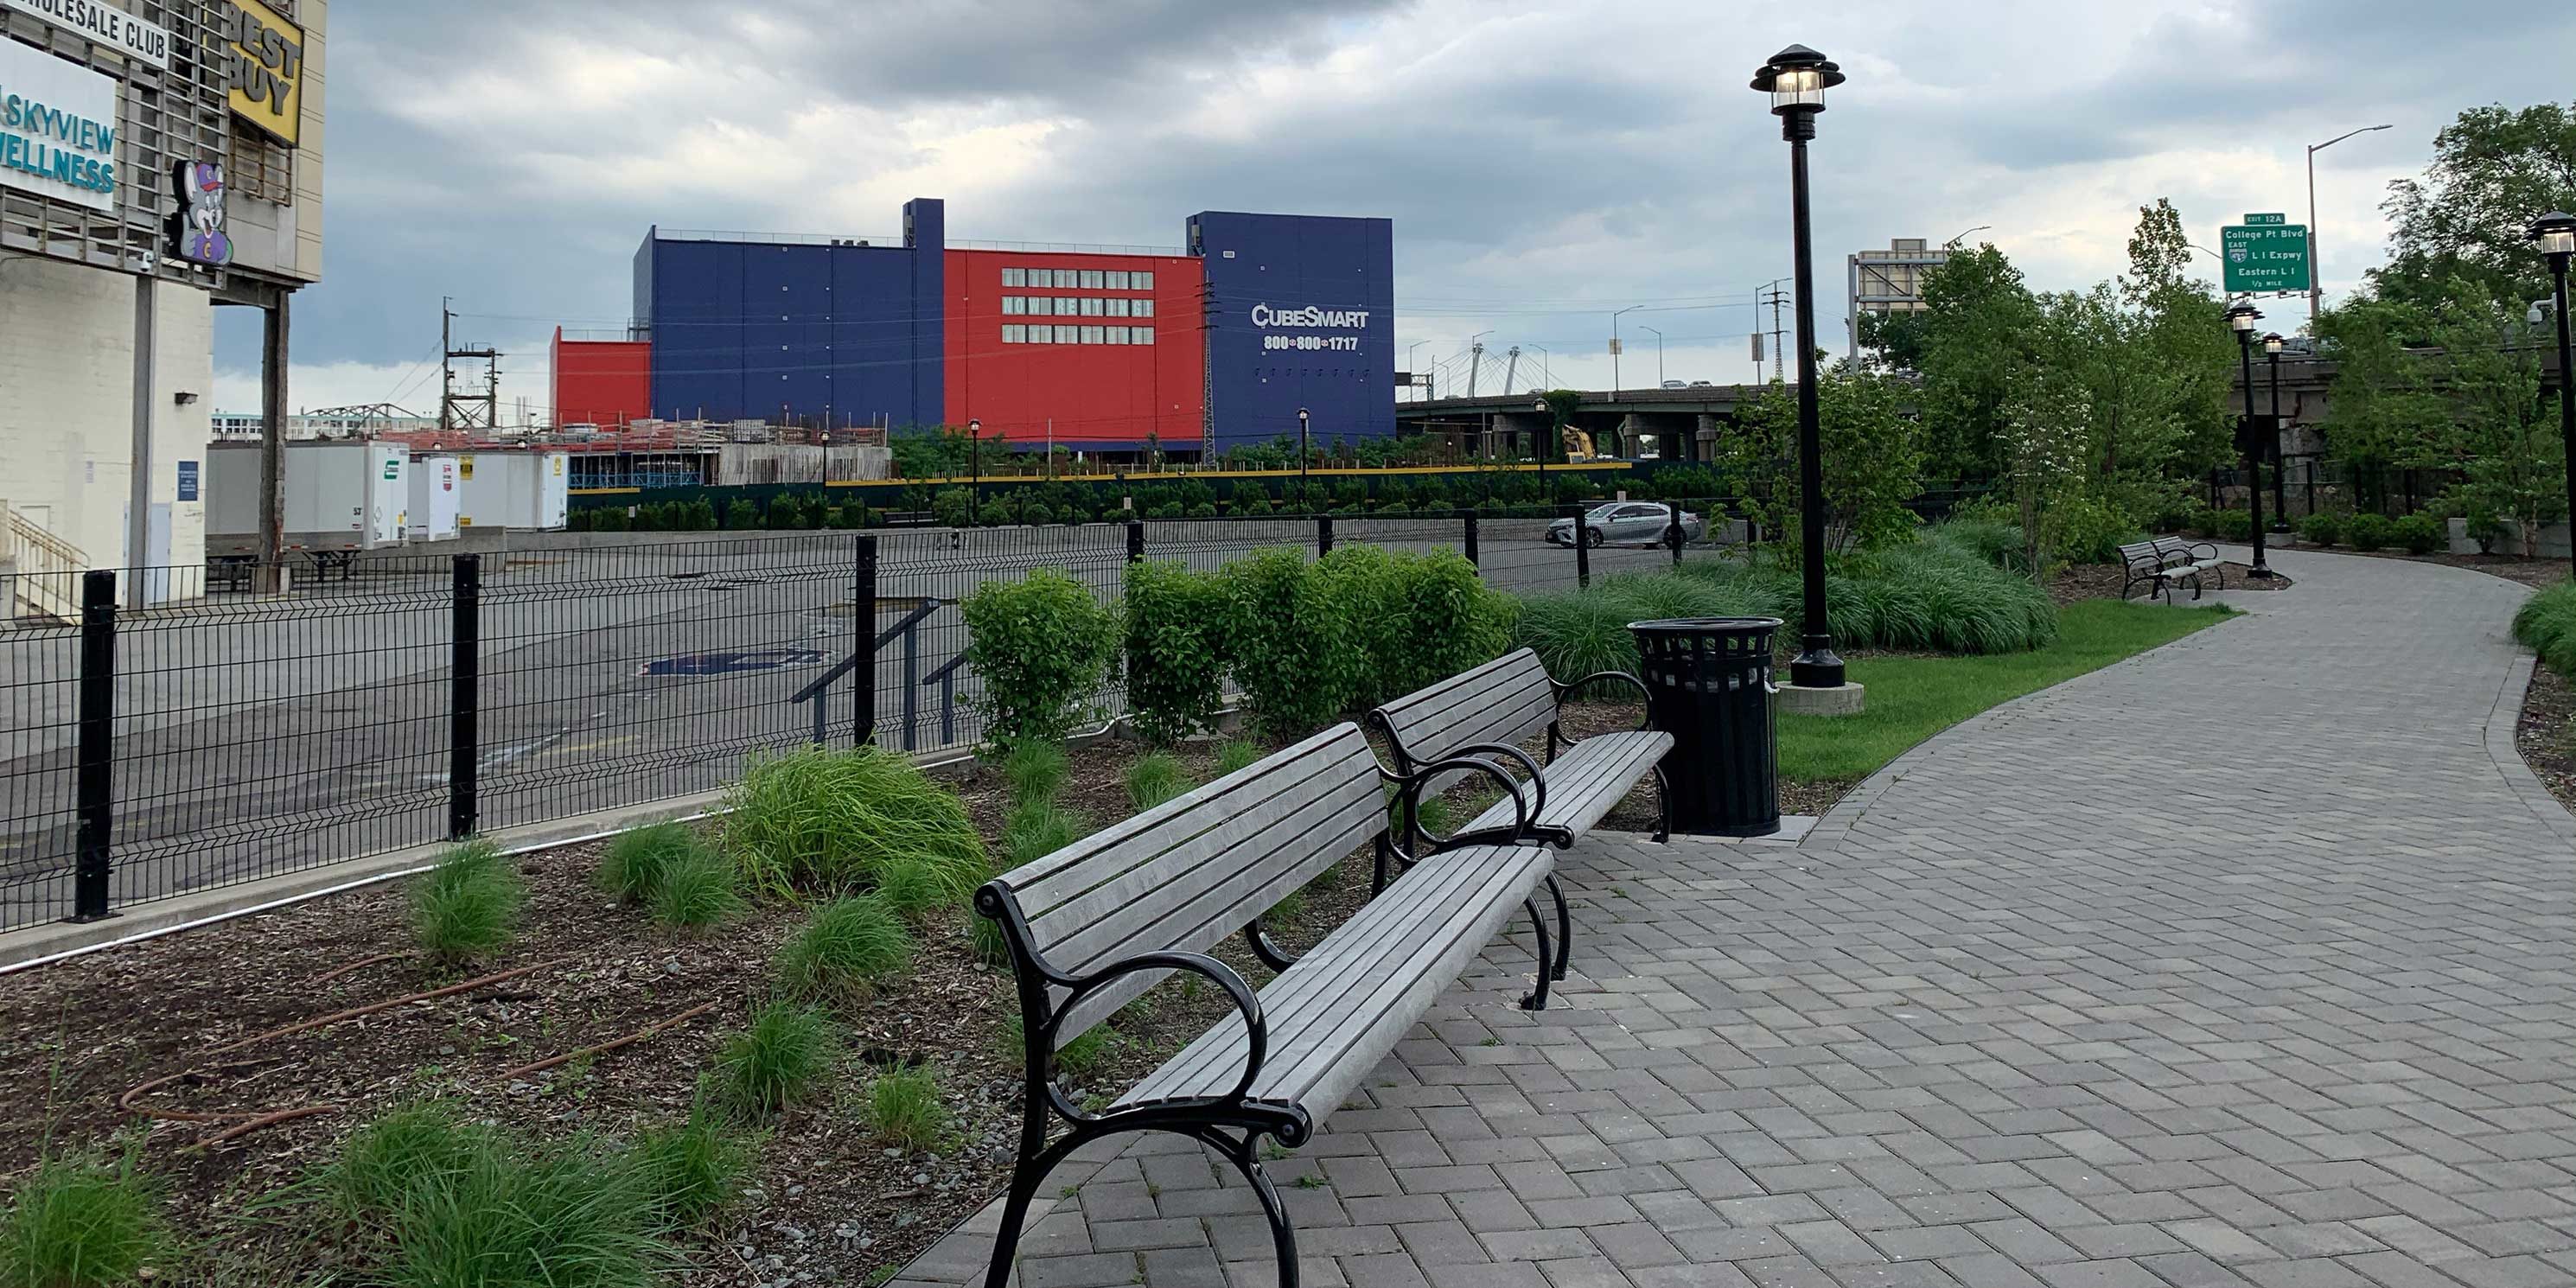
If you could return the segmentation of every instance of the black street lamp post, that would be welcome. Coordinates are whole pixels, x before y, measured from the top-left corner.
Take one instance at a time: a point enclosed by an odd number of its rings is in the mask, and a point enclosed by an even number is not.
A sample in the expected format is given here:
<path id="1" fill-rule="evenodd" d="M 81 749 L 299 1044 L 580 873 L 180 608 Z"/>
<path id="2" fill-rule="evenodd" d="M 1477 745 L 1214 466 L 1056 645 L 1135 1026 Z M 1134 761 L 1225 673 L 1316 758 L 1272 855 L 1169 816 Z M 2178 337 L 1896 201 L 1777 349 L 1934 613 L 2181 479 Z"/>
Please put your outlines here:
<path id="1" fill-rule="evenodd" d="M 1791 685 L 1802 688 L 1839 689 L 1847 682 L 1844 663 L 1834 651 L 1826 617 L 1824 500 L 1821 465 L 1807 144 L 1816 134 L 1815 116 L 1824 109 L 1824 91 L 1846 81 L 1838 66 L 1813 49 L 1794 44 L 1771 58 L 1754 76 L 1750 88 L 1770 95 L 1773 113 L 1781 118 L 1783 137 L 1791 146 L 1791 164 L 1800 452 L 1804 632 L 1801 652 L 1790 664 Z"/>
<path id="2" fill-rule="evenodd" d="M 2263 341 L 2269 371 L 2271 435 L 2265 442 L 2273 459 L 2272 495 L 2274 511 L 2272 526 L 2273 532 L 2288 532 L 2290 526 L 2287 520 L 2284 482 L 2286 473 L 2285 458 L 2280 454 L 2279 439 L 2282 429 L 2280 394 L 2280 358 L 2286 342 L 2278 332 L 2265 334 Z"/>
<path id="3" fill-rule="evenodd" d="M 2255 424 L 2254 384 L 2251 372 L 2251 356 L 2254 340 L 2253 328 L 2262 316 L 2250 303 L 2241 301 L 2229 307 L 2224 316 L 2240 343 L 2241 370 L 2244 393 L 2244 422 L 2239 436 L 2241 452 L 2248 464 L 2250 534 L 2252 553 L 2250 575 L 2267 579 L 2272 576 L 2266 561 L 2265 538 L 2260 470 L 2261 442 Z"/>
<path id="4" fill-rule="evenodd" d="M 978 521 L 980 482 L 980 448 L 981 426 L 980 419 L 970 419 L 968 426 L 970 446 L 969 526 L 974 526 Z"/>
<path id="5" fill-rule="evenodd" d="M 1546 468 L 1553 444 L 1562 444 L 1565 422 L 1548 399 L 1542 397 L 1535 401 L 1534 411 L 1550 419 L 1549 435 L 1533 443 L 1538 469 L 1538 487 L 1541 505 L 1552 504 L 1552 498 L 1548 491 L 1546 481 L 1547 475 Z"/>
<path id="6" fill-rule="evenodd" d="M 2568 314 L 2570 259 L 2576 255 L 2576 216 L 2555 210 L 2536 221 L 2530 230 L 2531 239 L 2546 254 L 2553 276 L 2558 365 L 2557 370 L 2571 529 L 2576 532 L 2576 363 L 2571 363 L 2571 332 Z"/>

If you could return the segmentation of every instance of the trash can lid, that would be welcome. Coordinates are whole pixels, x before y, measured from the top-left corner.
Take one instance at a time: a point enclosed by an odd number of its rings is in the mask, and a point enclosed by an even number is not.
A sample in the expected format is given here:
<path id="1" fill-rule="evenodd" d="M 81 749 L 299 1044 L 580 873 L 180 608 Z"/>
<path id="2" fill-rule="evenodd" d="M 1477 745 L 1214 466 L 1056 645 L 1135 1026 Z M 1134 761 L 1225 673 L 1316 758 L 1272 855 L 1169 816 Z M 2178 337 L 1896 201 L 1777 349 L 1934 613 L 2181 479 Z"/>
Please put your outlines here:
<path id="1" fill-rule="evenodd" d="M 1628 623 L 1628 629 L 1639 634 L 1716 635 L 1773 631 L 1783 626 L 1783 619 L 1771 617 L 1721 617 L 1648 620 Z"/>

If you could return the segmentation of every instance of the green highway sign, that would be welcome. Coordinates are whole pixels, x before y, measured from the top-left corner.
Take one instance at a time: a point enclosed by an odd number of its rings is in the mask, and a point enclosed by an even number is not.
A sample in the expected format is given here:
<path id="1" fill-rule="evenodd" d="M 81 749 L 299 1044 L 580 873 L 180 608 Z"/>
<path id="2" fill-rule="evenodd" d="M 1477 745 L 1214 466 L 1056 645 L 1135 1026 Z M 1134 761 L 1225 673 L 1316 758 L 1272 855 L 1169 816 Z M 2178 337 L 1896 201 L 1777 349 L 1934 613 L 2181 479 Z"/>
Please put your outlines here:
<path id="1" fill-rule="evenodd" d="M 2246 225 L 2222 226 L 2223 287 L 2228 293 L 2305 292 L 2311 287 L 2311 270 L 2306 226 L 2284 224 L 2280 215 L 2248 214 Z"/>

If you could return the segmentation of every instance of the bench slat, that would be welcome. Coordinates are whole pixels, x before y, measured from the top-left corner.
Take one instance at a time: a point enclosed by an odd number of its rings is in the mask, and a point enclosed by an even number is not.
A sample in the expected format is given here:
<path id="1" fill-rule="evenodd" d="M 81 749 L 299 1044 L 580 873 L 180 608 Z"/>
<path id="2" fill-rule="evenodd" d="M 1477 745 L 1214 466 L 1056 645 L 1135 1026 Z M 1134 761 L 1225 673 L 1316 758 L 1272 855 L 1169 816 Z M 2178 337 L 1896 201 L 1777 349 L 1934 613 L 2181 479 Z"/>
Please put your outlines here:
<path id="1" fill-rule="evenodd" d="M 1627 731 L 1596 735 L 1574 745 L 1547 769 L 1548 803 L 1537 823 L 1579 832 L 1590 829 L 1622 801 L 1636 784 L 1650 776 L 1654 766 L 1673 747 L 1672 735 L 1652 731 Z M 1508 825 L 1515 818 L 1512 802 L 1505 798 L 1468 823 L 1467 830 Z"/>
<path id="2" fill-rule="evenodd" d="M 1376 709 L 1408 753 L 1421 763 L 1438 759 L 1455 747 L 1479 743 L 1517 743 L 1543 730 L 1555 715 L 1555 698 L 1547 673 L 1534 652 L 1524 648 L 1423 692 Z"/>

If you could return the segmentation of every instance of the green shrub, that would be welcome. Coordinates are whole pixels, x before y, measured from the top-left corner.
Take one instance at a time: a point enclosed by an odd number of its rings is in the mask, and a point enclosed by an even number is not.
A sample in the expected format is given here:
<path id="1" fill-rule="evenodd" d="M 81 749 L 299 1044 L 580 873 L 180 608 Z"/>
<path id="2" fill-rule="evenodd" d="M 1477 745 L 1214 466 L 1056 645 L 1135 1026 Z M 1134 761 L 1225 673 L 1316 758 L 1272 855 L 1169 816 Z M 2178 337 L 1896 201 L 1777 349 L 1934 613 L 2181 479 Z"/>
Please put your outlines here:
<path id="1" fill-rule="evenodd" d="M 908 1150 L 935 1149 L 950 1130 L 951 1115 L 940 1095 L 939 1081 L 933 1069 L 925 1065 L 906 1069 L 893 1069 L 880 1073 L 869 1087 L 863 1118 L 869 1128 L 885 1141 Z"/>
<path id="2" fill-rule="evenodd" d="M 168 1276 L 167 1258 L 176 1250 L 154 1192 L 131 1153 L 114 1162 L 93 1154 L 49 1155 L 43 1156 L 11 1186 L 6 1214 L 0 1217 L 0 1284 L 10 1288 L 121 1288 L 142 1281 L 149 1271 Z"/>
<path id="3" fill-rule="evenodd" d="M 711 499 L 702 496 L 688 503 L 688 523 L 691 530 L 704 531 L 718 530 L 718 517 Z"/>
<path id="4" fill-rule="evenodd" d="M 986 580 L 961 606 L 970 633 L 965 656 L 982 681 L 981 692 L 970 702 L 985 718 L 988 741 L 1007 750 L 1027 741 L 1062 743 L 1089 713 L 1091 702 L 1104 685 L 1118 646 L 1118 622 L 1087 587 L 1064 572 L 1036 567 L 1021 580 Z"/>
<path id="5" fill-rule="evenodd" d="M 1251 766 L 1260 760 L 1264 753 L 1258 745 L 1242 739 L 1230 739 L 1216 748 L 1214 755 L 1214 772 L 1220 776 L 1230 774 Z"/>
<path id="6" fill-rule="evenodd" d="M 2391 526 L 2391 539 L 2411 554 L 2424 555 L 2432 553 L 2443 544 L 2447 533 L 2447 524 L 2433 515 L 2419 512 L 2400 517 Z"/>
<path id="7" fill-rule="evenodd" d="M 2050 508 L 2043 523 L 2054 556 L 2072 563 L 2091 564 L 2118 563 L 2118 545 L 2145 537 L 2127 517 L 2105 501 L 2089 496 L 2075 498 Z"/>
<path id="8" fill-rule="evenodd" d="M 715 1085 L 722 1103 L 739 1118 L 766 1116 L 806 1099 L 832 1064 L 838 1039 L 832 1022 L 820 1010 L 791 1000 L 769 1002 L 756 1011 L 748 1028 L 729 1037 L 719 1051 L 714 1067 Z"/>
<path id="9" fill-rule="evenodd" d="M 1088 831 L 1080 817 L 1050 801 L 1032 803 L 1015 808 L 1006 819 L 1002 841 L 1007 867 L 1021 867 L 1071 845 Z"/>
<path id="10" fill-rule="evenodd" d="M 324 1190 L 342 1215 L 355 1222 L 400 1208 L 408 1194 L 431 1179 L 461 1171 L 478 1155 L 496 1149 L 489 1127 L 465 1121 L 452 1103 L 433 1101 L 404 1105 L 388 1111 L 353 1133 L 326 1172 Z"/>
<path id="11" fill-rule="evenodd" d="M 903 971 L 910 962 L 914 944 L 901 919 L 874 895 L 840 898 L 816 911 L 809 923 L 781 947 L 774 962 L 781 991 L 790 997 L 807 998 L 825 995 L 861 996 L 874 985 Z"/>
<path id="12" fill-rule="evenodd" d="M 753 1144 L 721 1121 L 701 1103 L 681 1122 L 645 1131 L 634 1141 L 624 1160 L 653 1229 L 678 1231 L 697 1228 L 734 1200 L 753 1164 Z"/>
<path id="13" fill-rule="evenodd" d="M 2215 526 L 2218 539 L 2239 542 L 2249 540 L 2252 533 L 2252 517 L 2249 511 L 2229 509 L 2215 512 Z"/>
<path id="14" fill-rule="evenodd" d="M 1019 508 L 1017 516 L 1021 523 L 1032 525 L 1046 525 L 1055 523 L 1057 519 L 1051 508 L 1041 501 L 1029 500 Z"/>
<path id="15" fill-rule="evenodd" d="M 2378 513 L 2363 512 L 2352 515 L 2344 524 L 2344 539 L 2357 551 L 2372 552 L 2386 547 L 2393 538 L 2393 523 Z"/>
<path id="16" fill-rule="evenodd" d="M 1212 725 L 1223 705 L 1225 661 L 1224 587 L 1215 575 L 1193 571 L 1178 561 L 1148 561 L 1127 565 L 1124 604 L 1126 689 L 1128 708 L 1139 734 L 1152 744 L 1169 745 Z"/>
<path id="17" fill-rule="evenodd" d="M 649 1288 L 681 1264 L 676 1248 L 658 1236 L 654 1208 L 627 1155 L 585 1134 L 554 1143 L 516 1139 L 480 1125 L 456 1123 L 450 1116 L 441 1130 L 443 1140 L 424 1155 L 407 1159 L 354 1225 L 360 1235 L 383 1241 L 372 1281 L 398 1288 Z"/>
<path id="18" fill-rule="evenodd" d="M 842 751 L 810 747 L 756 759 L 726 795 L 731 811 L 723 826 L 724 845 L 752 888 L 785 894 L 800 890 L 835 893 L 873 886 L 894 863 L 927 864 L 960 897 L 983 877 L 987 862 L 982 843 L 958 798 L 899 755 L 874 746 Z"/>
<path id="19" fill-rule="evenodd" d="M 706 843 L 695 829 L 681 822 L 665 821 L 620 834 L 608 844 L 595 874 L 596 885 L 630 905 L 648 902 L 660 885 L 662 873 L 675 862 L 706 850 Z"/>
<path id="20" fill-rule="evenodd" d="M 1069 772 L 1069 759 L 1061 744 L 1048 742 L 1026 742 L 1011 750 L 1003 760 L 1002 771 L 1010 787 L 1011 799 L 1016 806 L 1052 800 L 1061 788 Z"/>
<path id="21" fill-rule="evenodd" d="M 2214 540 L 2221 537 L 2222 529 L 2220 516 L 2223 512 L 2212 507 L 2195 504 L 2188 512 L 2190 533 L 2204 540 Z"/>
<path id="22" fill-rule="evenodd" d="M 1225 631 L 1229 639 L 1233 675 L 1255 724 L 1274 737 L 1295 738 L 1324 726 L 1342 711 L 1360 661 L 1343 619 L 1300 550 L 1270 549 L 1227 563 L 1218 575 L 1226 597 Z"/>
<path id="23" fill-rule="evenodd" d="M 746 905 L 736 889 L 737 870 L 729 860 L 710 849 L 700 849 L 677 859 L 664 868 L 649 901 L 654 922 L 669 930 L 701 930 L 713 927 L 741 913 Z"/>
<path id="24" fill-rule="evenodd" d="M 592 511 L 591 530 L 601 532 L 624 532 L 630 529 L 630 517 L 627 508 L 616 506 L 609 506 Z"/>
<path id="25" fill-rule="evenodd" d="M 2562 582 L 2541 591 L 2525 602 L 2512 623 L 2515 639 L 2538 654 L 2541 662 L 2563 676 L 2576 677 L 2576 582 Z"/>
<path id="26" fill-rule="evenodd" d="M 972 890 L 963 879 L 950 879 L 931 865 L 899 860 L 879 873 L 876 895 L 891 912 L 913 924 L 925 924 L 964 907 Z"/>
<path id="27" fill-rule="evenodd" d="M 525 881 L 491 842 L 477 840 L 455 847 L 428 873 L 411 886 L 411 918 L 417 945 L 434 957 L 451 964 L 484 956 L 506 947 L 514 935 L 526 897 Z"/>
<path id="28" fill-rule="evenodd" d="M 735 498 L 728 506 L 725 513 L 724 528 L 731 530 L 749 530 L 761 527 L 761 512 L 748 498 Z"/>
<path id="29" fill-rule="evenodd" d="M 2492 554 L 2508 535 L 2508 530 L 2500 518 L 2490 507 L 2474 506 L 2465 515 L 2464 534 L 2478 545 L 2481 554 Z"/>
<path id="30" fill-rule="evenodd" d="M 1192 785 L 1176 759 L 1166 753 L 1152 753 L 1140 758 L 1131 765 L 1125 776 L 1125 784 L 1133 809 L 1140 814 L 1192 790 Z"/>
<path id="31" fill-rule="evenodd" d="M 1944 544 L 1968 553 L 1982 561 L 2010 571 L 2026 571 L 2027 545 L 2024 533 L 2018 523 L 2004 519 L 1961 515 L 1944 521 L 1925 533 L 1927 541 Z"/>
<path id="32" fill-rule="evenodd" d="M 945 488 L 937 491 L 930 503 L 932 521 L 937 527 L 960 528 L 968 526 L 970 511 L 976 507 L 971 506 L 968 490 L 962 488 Z"/>
<path id="33" fill-rule="evenodd" d="M 1415 691 L 1494 659 L 1509 646 L 1518 601 L 1485 585 L 1475 565 L 1453 551 L 1442 550 L 1426 554 L 1394 554 L 1370 596 L 1353 606 L 1377 626 L 1365 633 L 1370 642 L 1367 674 L 1376 677 L 1375 692 L 1355 695 L 1358 704 L 1368 704 Z"/>
<path id="34" fill-rule="evenodd" d="M 2303 519 L 2300 526 L 2300 534 L 2303 540 L 2309 544 L 2320 546 L 2333 546 L 2341 539 L 2343 526 L 2342 517 L 2332 512 L 2311 513 Z"/>

